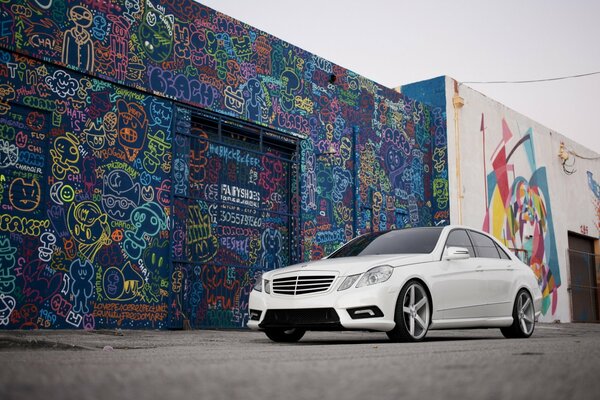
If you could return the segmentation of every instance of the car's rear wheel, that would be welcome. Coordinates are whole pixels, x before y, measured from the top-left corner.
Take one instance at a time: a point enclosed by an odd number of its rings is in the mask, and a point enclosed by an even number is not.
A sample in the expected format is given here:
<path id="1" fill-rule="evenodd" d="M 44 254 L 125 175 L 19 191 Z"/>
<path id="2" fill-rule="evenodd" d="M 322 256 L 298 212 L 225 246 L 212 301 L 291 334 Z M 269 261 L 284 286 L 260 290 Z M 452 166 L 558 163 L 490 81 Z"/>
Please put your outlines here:
<path id="1" fill-rule="evenodd" d="M 411 281 L 401 290 L 397 304 L 395 314 L 395 320 L 396 324 L 395 328 L 387 333 L 388 337 L 393 341 L 411 341 L 415 342 L 423 340 L 427 332 L 430 323 L 431 311 L 430 302 L 426 291 L 422 283 L 415 281 Z"/>
<path id="2" fill-rule="evenodd" d="M 305 335 L 306 331 L 301 329 L 295 328 L 288 329 L 278 328 L 269 328 L 265 329 L 265 333 L 268 338 L 275 342 L 293 343 L 298 341 Z"/>
<path id="3" fill-rule="evenodd" d="M 528 291 L 523 288 L 517 295 L 513 309 L 513 323 L 510 327 L 502 328 L 501 329 L 502 334 L 507 338 L 527 338 L 531 336 L 534 330 L 535 324 L 535 311 L 532 298 Z"/>

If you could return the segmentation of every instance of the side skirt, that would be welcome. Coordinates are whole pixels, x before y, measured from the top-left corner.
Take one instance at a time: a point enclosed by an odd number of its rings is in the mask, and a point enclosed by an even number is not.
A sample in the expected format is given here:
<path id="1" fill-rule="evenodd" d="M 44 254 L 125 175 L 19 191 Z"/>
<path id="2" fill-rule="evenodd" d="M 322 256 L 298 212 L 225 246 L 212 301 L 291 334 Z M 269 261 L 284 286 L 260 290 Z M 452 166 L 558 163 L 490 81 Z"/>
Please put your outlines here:
<path id="1" fill-rule="evenodd" d="M 484 318 L 454 319 L 433 320 L 429 328 L 431 330 L 451 329 L 470 328 L 498 328 L 510 326 L 513 322 L 512 316 L 508 317 Z"/>

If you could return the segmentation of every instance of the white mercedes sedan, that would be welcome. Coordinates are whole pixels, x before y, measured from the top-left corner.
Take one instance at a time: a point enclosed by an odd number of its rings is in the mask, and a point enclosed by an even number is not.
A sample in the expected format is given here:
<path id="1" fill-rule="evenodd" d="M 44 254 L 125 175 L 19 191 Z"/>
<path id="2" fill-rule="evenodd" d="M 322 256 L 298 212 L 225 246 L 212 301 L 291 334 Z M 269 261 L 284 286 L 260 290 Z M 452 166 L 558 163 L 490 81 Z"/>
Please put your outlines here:
<path id="1" fill-rule="evenodd" d="M 384 331 L 392 341 L 422 341 L 429 330 L 455 328 L 499 328 L 506 338 L 526 338 L 532 335 L 536 320 L 540 313 L 542 296 L 537 279 L 532 270 L 500 243 L 485 233 L 471 228 L 458 226 L 416 228 L 370 233 L 357 237 L 324 259 L 266 272 L 256 283 L 249 299 L 249 328 L 263 331 L 272 340 L 278 342 L 295 342 L 301 339 L 307 330 L 335 331 L 340 330 Z"/>

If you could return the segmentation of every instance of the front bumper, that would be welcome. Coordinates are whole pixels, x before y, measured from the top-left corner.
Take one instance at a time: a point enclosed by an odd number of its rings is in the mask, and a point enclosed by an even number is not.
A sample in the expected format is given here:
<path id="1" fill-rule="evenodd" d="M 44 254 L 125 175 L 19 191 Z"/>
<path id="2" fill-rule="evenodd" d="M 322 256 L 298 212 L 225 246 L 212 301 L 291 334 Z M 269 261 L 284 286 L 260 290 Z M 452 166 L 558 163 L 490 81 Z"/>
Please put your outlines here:
<path id="1" fill-rule="evenodd" d="M 250 295 L 249 306 L 251 313 L 251 318 L 247 325 L 252 330 L 262 330 L 270 328 L 299 328 L 309 330 L 360 330 L 389 331 L 395 327 L 394 317 L 398 291 L 391 286 L 384 283 L 360 288 L 351 288 L 338 293 L 336 284 L 327 293 L 294 296 L 252 291 Z"/>

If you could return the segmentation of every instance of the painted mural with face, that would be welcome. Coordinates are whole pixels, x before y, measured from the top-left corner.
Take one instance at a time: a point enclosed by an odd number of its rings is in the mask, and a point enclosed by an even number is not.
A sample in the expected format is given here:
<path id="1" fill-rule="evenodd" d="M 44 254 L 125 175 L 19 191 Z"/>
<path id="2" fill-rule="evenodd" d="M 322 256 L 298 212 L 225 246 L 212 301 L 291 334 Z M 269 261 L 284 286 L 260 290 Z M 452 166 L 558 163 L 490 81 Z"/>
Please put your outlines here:
<path id="1" fill-rule="evenodd" d="M 36 179 L 19 178 L 14 178 L 9 187 L 9 200 L 12 206 L 19 211 L 28 212 L 35 210 L 40 204 L 42 196 L 40 184 Z"/>
<path id="2" fill-rule="evenodd" d="M 139 36 L 143 49 L 148 57 L 152 60 L 158 63 L 165 61 L 171 55 L 173 48 L 173 37 L 174 15 L 166 15 L 164 8 L 159 5 L 155 6 L 148 0 L 146 0 L 145 9 L 143 17 L 139 27 Z"/>
<path id="3" fill-rule="evenodd" d="M 141 198 L 141 191 L 139 183 L 135 183 L 129 174 L 123 170 L 118 169 L 112 171 L 103 177 L 103 186 L 102 207 L 109 217 L 121 221 L 129 221 L 132 212 L 140 204 Z"/>
<path id="4" fill-rule="evenodd" d="M 148 120 L 145 109 L 141 105 L 134 102 L 129 103 L 121 99 L 117 100 L 118 116 L 118 143 L 122 146 L 129 161 L 134 161 L 138 153 L 144 145 L 147 133 L 148 125 Z"/>
<path id="5" fill-rule="evenodd" d="M 401 184 L 401 177 L 406 166 L 404 157 L 402 153 L 396 147 L 390 146 L 386 153 L 386 162 L 389 169 L 389 175 L 391 183 L 393 187 L 399 187 Z"/>
<path id="6" fill-rule="evenodd" d="M 68 65 L 72 65 L 84 70 L 93 71 L 94 65 L 94 43 L 88 29 L 92 26 L 93 20 L 92 12 L 84 6 L 74 6 L 69 11 L 69 18 L 74 25 L 72 28 L 65 31 L 63 41 L 62 58 L 62 62 Z"/>
<path id="7" fill-rule="evenodd" d="M 67 219 L 68 228 L 73 238 L 78 244 L 80 254 L 89 260 L 93 261 L 100 248 L 111 243 L 110 236 L 110 228 L 107 221 L 107 214 L 102 212 L 100 208 L 96 203 L 89 201 L 84 201 L 80 203 L 72 203 L 68 210 Z"/>

